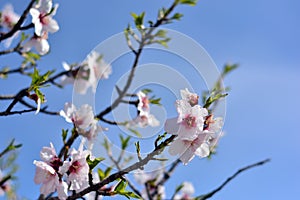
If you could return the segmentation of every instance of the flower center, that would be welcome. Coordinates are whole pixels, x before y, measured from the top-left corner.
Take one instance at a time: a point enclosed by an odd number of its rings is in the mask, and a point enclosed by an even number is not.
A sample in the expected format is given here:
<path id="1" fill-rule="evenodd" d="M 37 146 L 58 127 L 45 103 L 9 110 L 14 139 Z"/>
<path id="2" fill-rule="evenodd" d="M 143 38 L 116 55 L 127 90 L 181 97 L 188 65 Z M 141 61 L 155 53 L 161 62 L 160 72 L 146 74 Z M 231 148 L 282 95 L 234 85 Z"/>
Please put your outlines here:
<path id="1" fill-rule="evenodd" d="M 40 22 L 44 25 L 45 25 L 49 24 L 49 20 L 50 21 L 46 14 L 40 14 L 39 16 Z"/>
<path id="2" fill-rule="evenodd" d="M 70 167 L 69 170 L 70 173 L 77 173 L 81 166 L 79 161 L 74 161 Z"/>
<path id="3" fill-rule="evenodd" d="M 192 128 L 196 127 L 196 117 L 194 116 L 192 116 L 190 114 L 186 115 L 186 116 L 183 120 L 184 125 L 188 128 Z"/>

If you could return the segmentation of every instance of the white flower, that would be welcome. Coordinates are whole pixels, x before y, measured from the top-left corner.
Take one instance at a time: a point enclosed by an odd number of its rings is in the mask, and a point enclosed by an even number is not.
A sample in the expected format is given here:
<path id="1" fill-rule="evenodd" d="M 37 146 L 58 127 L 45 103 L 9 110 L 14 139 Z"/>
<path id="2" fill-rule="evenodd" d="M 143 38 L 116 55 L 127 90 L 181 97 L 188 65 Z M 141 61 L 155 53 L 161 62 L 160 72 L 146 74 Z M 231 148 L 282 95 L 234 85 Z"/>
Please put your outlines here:
<path id="1" fill-rule="evenodd" d="M 50 32 L 53 33 L 58 31 L 59 29 L 59 27 L 57 21 L 51 18 L 55 15 L 58 5 L 57 3 L 52 10 L 52 0 L 40 0 L 38 4 L 34 7 L 36 8 L 31 8 L 30 11 L 29 11 L 32 17 L 32 23 L 34 24 L 35 28 L 35 34 L 38 36 L 42 36 L 46 31 L 46 33 Z"/>
<path id="2" fill-rule="evenodd" d="M 46 196 L 53 192 L 58 191 L 58 195 L 59 199 L 66 199 L 67 197 L 67 184 L 59 180 L 58 174 L 57 173 L 53 167 L 42 161 L 36 161 L 32 162 L 36 165 L 36 171 L 34 179 L 35 184 L 42 184 L 40 190 L 41 194 L 45 195 Z"/>
<path id="3" fill-rule="evenodd" d="M 182 194 L 176 194 L 174 198 L 174 200 L 186 200 L 193 199 L 192 196 L 194 194 L 195 190 L 192 184 L 193 183 L 187 182 L 183 182 L 183 186 L 181 190 L 180 189 L 181 193 Z"/>
<path id="4" fill-rule="evenodd" d="M 18 21 L 20 17 L 19 15 L 15 13 L 12 5 L 10 4 L 6 4 L 3 9 L 1 13 L 0 26 L 2 26 L 6 28 L 11 29 Z"/>
<path id="5" fill-rule="evenodd" d="M 138 127 L 143 128 L 148 126 L 155 127 L 160 125 L 160 122 L 156 119 L 154 115 L 153 115 L 148 112 L 141 111 L 137 117 L 135 119 L 130 122 L 129 126 L 134 126 Z"/>
<path id="6" fill-rule="evenodd" d="M 89 167 L 86 160 L 87 156 L 91 153 L 87 150 L 83 150 L 83 144 L 82 142 L 78 150 L 72 149 L 71 154 L 71 161 L 66 161 L 64 162 L 62 167 L 60 167 L 59 172 L 62 174 L 68 173 L 67 177 L 68 183 L 71 183 L 70 190 L 74 190 L 78 192 L 88 187 L 88 179 Z"/>
<path id="7" fill-rule="evenodd" d="M 81 129 L 85 129 L 89 127 L 94 121 L 95 120 L 94 117 L 93 111 L 91 106 L 87 104 L 82 105 L 79 110 L 71 103 L 66 103 L 65 106 L 64 111 L 60 111 L 60 115 L 64 117 L 68 123 L 74 123 L 75 126 Z"/>
<path id="8" fill-rule="evenodd" d="M 163 177 L 164 171 L 163 173 L 163 168 L 162 168 L 155 171 L 149 172 L 145 172 L 144 170 L 140 170 L 140 169 L 134 171 L 134 178 L 136 182 L 142 185 L 149 181 L 155 181 L 153 182 L 158 183 Z"/>
<path id="9" fill-rule="evenodd" d="M 137 110 L 142 112 L 143 111 L 147 112 L 148 110 L 149 112 L 150 107 L 149 103 L 149 99 L 146 94 L 141 91 L 140 90 L 137 94 L 139 100 L 137 108 Z"/>
<path id="10" fill-rule="evenodd" d="M 47 40 L 47 34 L 45 34 L 45 35 L 41 37 L 37 36 L 34 36 L 24 44 L 22 52 L 26 52 L 30 51 L 33 48 L 35 48 L 39 55 L 44 55 L 48 53 L 50 48 L 49 44 Z"/>
<path id="11" fill-rule="evenodd" d="M 190 141 L 194 140 L 197 136 L 197 135 L 203 131 L 204 121 L 205 121 L 205 117 L 208 113 L 206 109 L 202 108 L 198 105 L 192 106 L 187 101 L 183 100 L 177 100 L 176 102 L 177 110 L 179 114 L 177 120 L 172 119 L 168 119 L 165 124 L 165 131 L 172 134 L 178 135 L 178 137 L 184 140 L 190 140 Z"/>
<path id="12" fill-rule="evenodd" d="M 195 93 L 188 92 L 190 91 L 186 88 L 185 90 L 180 90 L 180 92 L 182 99 L 189 102 L 191 106 L 197 105 L 198 103 L 199 96 Z"/>
<path id="13" fill-rule="evenodd" d="M 210 151 L 208 143 L 206 141 L 207 137 L 206 134 L 199 134 L 193 141 L 187 140 L 183 140 L 180 138 L 176 138 L 171 144 L 169 149 L 169 153 L 172 155 L 179 155 L 180 159 L 183 163 L 185 165 L 191 161 L 194 157 L 196 155 L 200 157 L 201 158 L 206 157 L 209 155 Z"/>
<path id="14" fill-rule="evenodd" d="M 3 9 L 1 13 L 0 23 L 0 27 L 4 27 L 10 30 L 10 29 L 14 28 L 13 27 L 18 21 L 20 17 L 19 15 L 15 13 L 12 5 L 10 4 L 6 4 Z M 4 45 L 7 49 L 11 44 L 14 38 L 15 38 L 19 35 L 19 31 L 18 31 L 11 36 L 12 37 L 7 38 L 4 44 Z"/>
<path id="15" fill-rule="evenodd" d="M 73 123 L 77 129 L 79 134 L 85 137 L 90 141 L 94 139 L 98 134 L 99 132 L 107 130 L 108 129 L 103 128 L 99 125 L 97 124 L 98 122 L 95 118 L 93 112 L 93 111 L 91 106 L 87 104 L 82 105 L 79 109 L 79 110 L 71 103 L 65 103 L 65 107 L 63 112 L 63 110 L 60 111 L 60 115 L 65 118 L 66 122 Z"/>
<path id="16" fill-rule="evenodd" d="M 100 79 L 108 79 L 110 74 L 112 73 L 112 69 L 110 65 L 104 62 L 102 55 L 95 51 L 92 51 L 87 57 L 86 61 L 83 63 L 87 63 L 87 66 L 90 73 L 89 76 L 88 81 L 90 85 L 92 88 L 93 92 L 96 92 L 97 84 Z"/>

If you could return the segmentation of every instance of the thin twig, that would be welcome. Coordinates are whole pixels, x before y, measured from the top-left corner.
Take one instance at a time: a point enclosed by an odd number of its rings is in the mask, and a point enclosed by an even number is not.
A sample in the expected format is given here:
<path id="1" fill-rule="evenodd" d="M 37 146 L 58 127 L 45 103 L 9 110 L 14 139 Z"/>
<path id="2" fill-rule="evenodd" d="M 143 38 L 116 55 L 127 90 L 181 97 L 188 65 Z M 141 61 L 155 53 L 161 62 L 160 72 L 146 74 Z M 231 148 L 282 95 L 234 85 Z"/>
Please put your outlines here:
<path id="1" fill-rule="evenodd" d="M 20 30 L 21 26 L 25 20 L 28 14 L 30 9 L 36 1 L 37 0 L 31 0 L 27 7 L 24 11 L 19 20 L 18 21 L 10 31 L 6 33 L 1 35 L 0 38 L 0 42 L 12 36 L 19 30 Z"/>
<path id="2" fill-rule="evenodd" d="M 172 135 L 159 145 L 150 153 L 143 159 L 133 164 L 128 167 L 113 174 L 112 174 L 105 179 L 100 182 L 81 191 L 68 197 L 68 200 L 73 200 L 81 197 L 90 192 L 95 191 L 112 182 L 119 178 L 123 177 L 126 174 L 148 164 L 149 161 L 154 159 L 154 157 L 158 155 L 163 151 L 165 147 L 171 143 L 176 137 L 175 135 Z M 52 200 L 56 198 L 50 198 Z"/>
<path id="3" fill-rule="evenodd" d="M 165 12 L 164 16 L 157 20 L 155 24 L 147 30 L 146 34 L 142 36 L 141 41 L 140 41 L 138 50 L 135 51 L 135 58 L 131 68 L 131 70 L 126 83 L 122 91 L 119 91 L 119 95 L 112 104 L 105 109 L 96 116 L 96 117 L 100 119 L 104 116 L 109 113 L 119 105 L 122 101 L 124 96 L 126 95 L 129 88 L 133 80 L 134 74 L 139 62 L 140 57 L 144 47 L 146 44 L 151 35 L 154 30 L 165 22 L 168 18 L 168 16 L 174 9 L 178 4 L 178 1 L 174 1 L 170 8 Z"/>
<path id="4" fill-rule="evenodd" d="M 240 169 L 238 171 L 228 178 L 218 187 L 212 191 L 208 193 L 195 198 L 197 200 L 205 200 L 212 197 L 214 195 L 221 190 L 232 180 L 241 173 L 252 168 L 257 167 L 263 165 L 268 162 L 270 162 L 270 159 L 266 159 L 266 160 L 261 161 L 247 166 Z"/>

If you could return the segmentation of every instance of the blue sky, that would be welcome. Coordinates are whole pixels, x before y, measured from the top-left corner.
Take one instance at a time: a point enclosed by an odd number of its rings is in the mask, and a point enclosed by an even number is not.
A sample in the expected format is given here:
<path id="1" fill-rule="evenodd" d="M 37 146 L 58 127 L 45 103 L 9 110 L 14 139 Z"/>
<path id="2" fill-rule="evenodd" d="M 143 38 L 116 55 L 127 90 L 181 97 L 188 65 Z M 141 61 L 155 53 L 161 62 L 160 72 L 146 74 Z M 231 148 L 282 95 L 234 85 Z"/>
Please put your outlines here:
<path id="1" fill-rule="evenodd" d="M 257 161 L 267 158 L 271 158 L 273 162 L 242 174 L 211 199 L 294 199 L 300 195 L 300 174 L 298 170 L 300 166 L 299 156 L 300 146 L 300 138 L 298 124 L 300 117 L 298 104 L 300 100 L 300 39 L 299 12 L 300 2 L 295 0 L 238 1 L 234 0 L 221 1 L 211 0 L 203 0 L 195 7 L 184 6 L 177 10 L 184 13 L 184 18 L 179 22 L 166 27 L 181 32 L 191 37 L 205 48 L 220 69 L 225 62 L 239 63 L 240 67 L 225 80 L 225 84 L 231 86 L 232 90 L 227 99 L 225 130 L 226 134 L 220 143 L 217 156 L 209 161 L 195 158 L 187 167 L 180 167 L 167 187 L 167 192 L 172 193 L 172 189 L 182 181 L 187 180 L 193 182 L 198 195 L 212 190 L 239 168 Z M 130 12 L 139 13 L 146 10 L 146 19 L 153 19 L 156 15 L 158 7 L 170 5 L 171 1 L 148 0 L 102 1 L 93 0 L 86 3 L 67 0 L 61 2 L 56 17 L 61 27 L 60 31 L 50 36 L 51 54 L 43 57 L 40 63 L 41 68 L 50 69 L 54 68 L 61 70 L 61 61 L 80 62 L 99 43 L 114 34 L 121 32 L 131 20 Z M 62 144 L 59 137 L 61 128 L 71 127 L 60 118 L 42 115 L 24 114 L 26 115 L 1 118 L 1 136 L 0 145 L 3 146 L 13 137 L 24 145 L 20 153 L 18 164 L 20 165 L 18 185 L 18 193 L 29 199 L 36 199 L 39 187 L 33 184 L 34 168 L 32 161 L 39 158 L 39 152 L 42 146 L 48 145 L 50 140 L 58 147 Z M 65 101 L 70 101 L 72 97 L 71 87 L 67 87 L 63 92 L 58 89 L 52 89 L 45 91 L 52 109 L 57 110 L 62 108 Z M 19 83 L 13 81 L 14 76 L 5 81 L 1 80 L 1 93 L 12 93 L 31 81 L 27 78 L 22 78 Z M 21 12 L 25 4 L 15 0 L 11 0 L 17 12 Z M 1 63 L 15 63 L 10 56 L 1 57 Z M 108 91 L 113 85 L 113 81 L 106 81 L 102 86 Z M 143 62 L 151 62 L 151 57 L 145 56 Z M 116 76 L 122 73 L 114 69 Z M 6 1 L 1 1 L 1 8 Z M 103 105 L 110 101 L 106 99 Z"/>

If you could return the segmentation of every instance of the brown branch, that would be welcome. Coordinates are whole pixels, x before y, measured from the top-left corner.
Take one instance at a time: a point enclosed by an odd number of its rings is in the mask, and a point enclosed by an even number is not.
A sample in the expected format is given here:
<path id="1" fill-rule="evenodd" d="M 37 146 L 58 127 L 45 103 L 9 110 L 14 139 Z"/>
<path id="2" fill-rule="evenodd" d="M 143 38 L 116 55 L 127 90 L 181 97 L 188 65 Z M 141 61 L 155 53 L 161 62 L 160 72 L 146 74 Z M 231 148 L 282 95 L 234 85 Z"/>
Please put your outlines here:
<path id="1" fill-rule="evenodd" d="M 36 111 L 36 109 L 26 109 L 28 110 L 13 111 L 8 111 L 10 112 L 4 111 L 5 112 L 0 112 L 0 116 L 6 116 L 10 115 L 21 114 L 31 112 Z"/>
<path id="2" fill-rule="evenodd" d="M 167 20 L 169 15 L 174 9 L 178 4 L 178 2 L 174 1 L 170 8 L 165 12 L 164 16 L 157 20 L 155 24 L 147 30 L 146 34 L 144 36 L 142 33 L 142 37 L 140 42 L 138 50 L 134 50 L 135 57 L 134 61 L 132 65 L 131 70 L 126 83 L 124 87 L 120 92 L 119 90 L 119 95 L 117 99 L 109 106 L 104 110 L 97 115 L 96 117 L 100 119 L 102 119 L 105 115 L 109 113 L 119 105 L 122 101 L 124 96 L 126 95 L 129 88 L 133 80 L 134 74 L 139 62 L 140 57 L 144 47 L 147 43 L 147 40 L 150 38 L 153 31 Z"/>
<path id="3" fill-rule="evenodd" d="M 149 161 L 153 160 L 155 156 L 159 155 L 164 149 L 167 145 L 168 145 L 174 140 L 176 136 L 174 135 L 172 135 L 159 145 L 150 153 L 143 159 L 140 161 L 133 164 L 128 167 L 113 174 L 112 174 L 108 177 L 102 181 L 87 188 L 78 193 L 72 195 L 68 197 L 68 200 L 71 200 L 79 198 L 90 192 L 95 191 L 112 182 L 119 178 L 123 177 L 123 175 L 127 174 L 130 172 L 140 168 L 141 167 L 146 165 Z M 57 197 L 52 197 L 54 198 L 49 198 L 52 200 L 56 198 Z"/>
<path id="4" fill-rule="evenodd" d="M 36 1 L 37 0 L 31 0 L 27 7 L 23 12 L 23 13 L 18 21 L 10 31 L 6 33 L 1 35 L 0 38 L 0 42 L 12 36 L 19 30 L 20 30 L 21 26 L 25 20 L 28 14 L 30 9 Z"/>
<path id="5" fill-rule="evenodd" d="M 212 197 L 214 195 L 221 190 L 232 180 L 241 173 L 252 168 L 257 167 L 263 165 L 268 162 L 270 162 L 270 159 L 266 159 L 266 160 L 261 161 L 247 166 L 240 169 L 238 171 L 228 178 L 218 187 L 212 191 L 206 194 L 199 196 L 194 199 L 198 200 L 205 200 Z"/>

